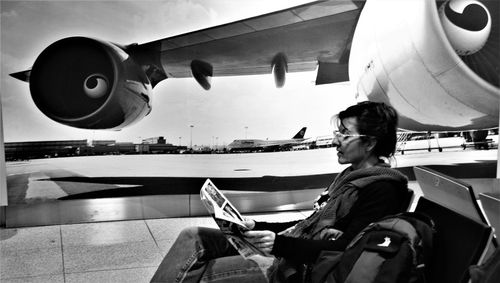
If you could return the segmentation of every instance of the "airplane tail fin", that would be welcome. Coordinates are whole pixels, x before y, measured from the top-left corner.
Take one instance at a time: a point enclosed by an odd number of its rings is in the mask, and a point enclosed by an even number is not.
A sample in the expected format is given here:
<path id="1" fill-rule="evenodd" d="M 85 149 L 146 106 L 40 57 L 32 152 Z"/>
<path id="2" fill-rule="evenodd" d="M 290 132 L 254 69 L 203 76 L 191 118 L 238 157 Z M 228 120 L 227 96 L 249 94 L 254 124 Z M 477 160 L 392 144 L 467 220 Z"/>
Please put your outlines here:
<path id="1" fill-rule="evenodd" d="M 292 139 L 302 139 L 304 138 L 307 127 L 303 127 Z"/>

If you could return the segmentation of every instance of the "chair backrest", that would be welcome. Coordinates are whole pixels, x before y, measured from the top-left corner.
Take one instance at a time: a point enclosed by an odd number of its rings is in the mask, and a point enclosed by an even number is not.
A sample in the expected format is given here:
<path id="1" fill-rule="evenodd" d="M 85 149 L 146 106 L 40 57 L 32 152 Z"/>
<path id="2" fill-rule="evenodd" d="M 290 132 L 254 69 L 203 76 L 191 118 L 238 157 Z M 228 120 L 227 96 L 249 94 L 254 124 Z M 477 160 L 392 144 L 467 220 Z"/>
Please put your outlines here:
<path id="1" fill-rule="evenodd" d="M 485 213 L 489 223 L 495 230 L 495 235 L 496 233 L 497 239 L 500 235 L 500 193 L 495 194 L 491 193 L 480 193 L 479 196 L 480 202 L 481 200 L 482 207 Z"/>
<path id="2" fill-rule="evenodd" d="M 472 186 L 460 180 L 448 176 L 423 166 L 416 166 L 414 169 L 415 176 L 421 189 L 423 194 L 426 198 L 436 202 L 444 206 L 479 222 L 487 223 L 486 219 L 477 202 L 475 196 Z"/>
<path id="3" fill-rule="evenodd" d="M 467 282 L 469 278 L 468 270 L 469 266 L 480 264 L 484 257 L 489 243 L 491 243 L 492 235 L 492 228 L 482 222 L 478 222 L 426 198 L 421 196 L 414 211 L 425 214 L 432 218 L 435 223 L 436 233 L 433 241 L 432 260 L 428 270 L 430 278 L 429 282 Z"/>

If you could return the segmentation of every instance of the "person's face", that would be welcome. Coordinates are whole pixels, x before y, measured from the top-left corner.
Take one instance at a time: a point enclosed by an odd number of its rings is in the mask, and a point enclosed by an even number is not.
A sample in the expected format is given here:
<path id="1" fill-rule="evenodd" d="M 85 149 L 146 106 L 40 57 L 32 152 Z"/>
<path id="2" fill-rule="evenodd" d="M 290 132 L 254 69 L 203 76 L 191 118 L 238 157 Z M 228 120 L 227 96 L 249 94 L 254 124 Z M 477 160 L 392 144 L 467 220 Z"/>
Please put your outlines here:
<path id="1" fill-rule="evenodd" d="M 353 117 L 349 117 L 342 120 L 338 130 L 334 131 L 333 138 L 333 144 L 337 149 L 338 162 L 341 164 L 352 164 L 354 169 L 358 169 L 362 167 L 371 154 L 369 146 L 369 143 L 362 140 L 362 135 L 360 135 L 357 129 L 357 118 Z"/>

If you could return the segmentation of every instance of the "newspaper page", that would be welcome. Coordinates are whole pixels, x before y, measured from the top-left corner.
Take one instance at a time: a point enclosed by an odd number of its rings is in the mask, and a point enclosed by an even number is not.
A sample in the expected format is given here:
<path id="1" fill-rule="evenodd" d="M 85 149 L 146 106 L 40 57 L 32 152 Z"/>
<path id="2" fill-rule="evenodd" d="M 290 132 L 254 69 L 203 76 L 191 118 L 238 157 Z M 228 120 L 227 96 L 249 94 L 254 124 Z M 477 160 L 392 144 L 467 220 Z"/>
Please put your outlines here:
<path id="1" fill-rule="evenodd" d="M 266 256 L 263 252 L 245 239 L 242 233 L 249 229 L 244 225 L 242 216 L 238 211 L 229 201 L 216 187 L 211 181 L 210 179 L 207 179 L 200 191 L 200 195 L 202 202 L 228 240 L 242 256 L 246 259 L 256 255 Z"/>

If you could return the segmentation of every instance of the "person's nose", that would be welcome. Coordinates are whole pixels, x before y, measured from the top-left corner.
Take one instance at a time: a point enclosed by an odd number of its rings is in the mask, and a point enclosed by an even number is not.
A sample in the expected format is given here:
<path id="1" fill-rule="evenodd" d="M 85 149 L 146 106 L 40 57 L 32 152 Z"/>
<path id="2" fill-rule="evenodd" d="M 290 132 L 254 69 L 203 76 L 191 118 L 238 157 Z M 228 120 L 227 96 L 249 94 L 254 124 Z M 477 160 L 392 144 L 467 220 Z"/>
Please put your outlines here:
<path id="1" fill-rule="evenodd" d="M 340 146 L 340 142 L 337 136 L 338 135 L 333 135 L 332 144 L 333 147 L 338 147 Z"/>

